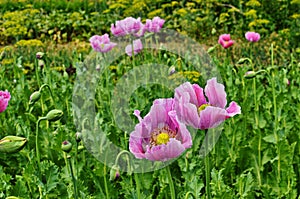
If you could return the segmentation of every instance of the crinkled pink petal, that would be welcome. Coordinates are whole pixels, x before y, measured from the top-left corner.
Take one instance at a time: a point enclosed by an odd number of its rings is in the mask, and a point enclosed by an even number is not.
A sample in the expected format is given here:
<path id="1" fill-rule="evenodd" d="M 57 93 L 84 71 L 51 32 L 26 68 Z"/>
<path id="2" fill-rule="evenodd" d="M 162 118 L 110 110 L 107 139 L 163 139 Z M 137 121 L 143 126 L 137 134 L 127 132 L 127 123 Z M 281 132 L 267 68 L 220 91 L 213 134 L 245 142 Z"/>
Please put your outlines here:
<path id="1" fill-rule="evenodd" d="M 245 38 L 249 41 L 251 42 L 255 42 L 259 41 L 260 37 L 260 34 L 255 32 L 248 32 L 245 34 Z"/>
<path id="2" fill-rule="evenodd" d="M 195 91 L 195 88 L 193 88 L 197 86 L 193 86 L 190 82 L 185 82 L 175 89 L 175 99 L 180 97 L 186 93 L 188 94 L 189 98 L 189 102 L 196 105 L 196 106 L 200 106 L 200 104 L 198 102 L 198 97 Z M 198 92 L 201 92 L 200 88 L 196 88 L 197 93 Z M 200 93 L 199 95 L 201 95 Z"/>
<path id="3" fill-rule="evenodd" d="M 147 147 L 147 151 L 145 153 L 145 157 L 150 160 L 153 161 L 166 161 L 177 157 L 181 155 L 185 150 L 184 146 L 181 143 L 181 142 L 173 138 L 171 138 L 167 144 L 164 144 L 151 147 L 153 148 Z"/>
<path id="4" fill-rule="evenodd" d="M 205 89 L 205 94 L 207 97 L 210 105 L 215 106 L 221 108 L 225 108 L 226 104 L 227 104 L 226 95 L 225 89 L 223 84 L 217 83 L 217 82 L 216 78 L 211 78 L 213 79 L 208 80 Z"/>
<path id="5" fill-rule="evenodd" d="M 10 102 L 11 97 L 10 93 L 7 91 L 0 91 L 0 113 L 5 111 L 8 105 L 9 100 Z"/>
<path id="6" fill-rule="evenodd" d="M 207 104 L 207 102 L 203 92 L 203 88 L 201 88 L 198 84 L 194 84 L 192 85 L 194 90 L 194 91 L 197 98 L 197 103 L 195 103 L 195 105 L 200 106 L 204 104 Z"/>
<path id="7" fill-rule="evenodd" d="M 241 114 L 241 108 L 237 103 L 233 101 L 233 102 L 230 103 L 229 106 L 226 110 L 228 114 L 228 117 L 232 117 L 236 115 L 237 114 Z"/>
<path id="8" fill-rule="evenodd" d="M 209 106 L 200 112 L 200 122 L 199 129 L 205 129 L 214 128 L 221 124 L 226 118 L 227 114 L 227 111 L 224 109 L 216 107 L 210 106 Z"/>
<path id="9" fill-rule="evenodd" d="M 184 92 L 186 93 L 182 93 L 182 96 L 178 99 L 179 98 L 175 98 L 175 101 L 174 108 L 178 116 L 179 120 L 183 122 L 188 125 L 190 125 L 195 128 L 197 128 L 199 125 L 200 120 L 198 112 L 197 106 L 191 103 L 190 102 L 190 96 L 188 92 Z"/>

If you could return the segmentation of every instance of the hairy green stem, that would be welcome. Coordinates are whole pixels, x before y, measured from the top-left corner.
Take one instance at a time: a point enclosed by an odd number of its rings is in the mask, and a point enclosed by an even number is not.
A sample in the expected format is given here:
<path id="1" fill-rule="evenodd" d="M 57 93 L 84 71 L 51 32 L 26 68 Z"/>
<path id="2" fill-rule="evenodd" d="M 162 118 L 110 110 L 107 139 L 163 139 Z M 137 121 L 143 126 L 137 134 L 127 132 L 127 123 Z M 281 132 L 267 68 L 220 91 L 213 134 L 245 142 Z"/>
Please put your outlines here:
<path id="1" fill-rule="evenodd" d="M 205 132 L 205 151 L 206 149 L 205 156 L 205 180 L 206 184 L 205 188 L 206 192 L 206 197 L 207 199 L 211 199 L 210 182 L 210 163 L 209 156 L 208 151 L 209 153 L 208 144 L 208 139 L 207 132 L 208 134 L 208 129 L 206 129 Z"/>
<path id="2" fill-rule="evenodd" d="M 190 191 L 188 191 L 185 196 L 185 199 L 189 199 L 188 198 L 190 194 L 193 198 L 196 198 L 192 192 Z"/>
<path id="3" fill-rule="evenodd" d="M 171 175 L 170 166 L 167 166 L 166 168 L 168 180 L 169 181 L 169 185 L 171 194 L 171 199 L 176 199 L 175 190 L 173 180 Z"/>
<path id="4" fill-rule="evenodd" d="M 77 189 L 76 178 L 75 178 L 72 165 L 71 158 L 69 155 L 68 157 L 67 157 L 70 169 L 70 171 L 72 179 L 74 190 L 74 198 L 77 199 L 78 198 L 77 195 Z"/>
<path id="5" fill-rule="evenodd" d="M 36 135 L 35 139 L 36 151 L 37 162 L 39 175 L 40 177 L 41 173 L 40 159 L 39 146 L 38 138 L 39 134 L 39 124 L 42 120 L 46 120 L 46 118 L 44 117 L 40 118 L 39 118 L 36 123 Z"/>

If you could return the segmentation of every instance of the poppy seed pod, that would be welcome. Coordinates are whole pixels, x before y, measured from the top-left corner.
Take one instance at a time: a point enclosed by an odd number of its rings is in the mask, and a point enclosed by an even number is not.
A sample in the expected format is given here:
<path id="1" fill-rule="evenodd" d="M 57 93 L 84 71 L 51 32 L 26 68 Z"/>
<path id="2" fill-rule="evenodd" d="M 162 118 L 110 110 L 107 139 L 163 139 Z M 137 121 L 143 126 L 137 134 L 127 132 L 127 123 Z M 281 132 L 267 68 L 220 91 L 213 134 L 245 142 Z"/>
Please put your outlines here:
<path id="1" fill-rule="evenodd" d="M 15 153 L 19 151 L 24 147 L 27 142 L 27 139 L 22 137 L 14 136 L 6 136 L 0 140 L 0 152 L 3 153 Z"/>
<path id="2" fill-rule="evenodd" d="M 69 153 L 71 151 L 72 147 L 72 143 L 66 140 L 62 142 L 61 148 L 64 152 Z"/>
<path id="3" fill-rule="evenodd" d="M 46 119 L 49 121 L 58 121 L 63 115 L 63 111 L 56 109 L 49 111 L 47 115 L 46 114 Z"/>

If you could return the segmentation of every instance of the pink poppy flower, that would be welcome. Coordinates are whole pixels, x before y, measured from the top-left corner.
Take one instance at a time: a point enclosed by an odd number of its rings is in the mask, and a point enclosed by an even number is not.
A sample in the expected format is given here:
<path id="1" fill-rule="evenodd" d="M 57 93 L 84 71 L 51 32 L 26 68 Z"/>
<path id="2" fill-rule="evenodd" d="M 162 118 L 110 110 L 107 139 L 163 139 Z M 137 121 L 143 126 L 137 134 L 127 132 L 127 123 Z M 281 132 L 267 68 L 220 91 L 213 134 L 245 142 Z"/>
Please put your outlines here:
<path id="1" fill-rule="evenodd" d="M 230 34 L 223 34 L 221 35 L 220 36 L 218 42 L 221 46 L 222 44 L 222 47 L 226 49 L 227 48 L 228 48 L 234 44 L 234 41 L 230 39 Z"/>
<path id="2" fill-rule="evenodd" d="M 181 85 L 175 89 L 175 96 L 174 98 L 175 102 L 174 109 L 176 110 L 179 120 L 186 124 L 198 129 L 205 129 L 217 127 L 219 125 L 226 119 L 232 117 L 237 114 L 241 114 L 241 109 L 239 105 L 234 101 L 230 103 L 228 108 L 224 109 L 227 103 L 225 90 L 223 85 L 217 82 L 216 78 L 211 78 L 213 79 L 208 80 L 205 89 L 205 93 L 206 97 L 204 96 L 203 89 L 198 85 L 187 82 Z M 208 102 L 206 99 L 207 96 Z"/>
<path id="3" fill-rule="evenodd" d="M 140 39 L 136 39 L 138 40 L 134 40 L 133 43 L 133 48 L 131 44 L 126 46 L 125 50 L 127 55 L 132 56 L 132 50 L 134 50 L 134 55 L 135 55 L 140 52 L 143 48 L 143 47 L 142 43 Z"/>
<path id="4" fill-rule="evenodd" d="M 128 17 L 120 21 L 116 21 L 116 23 L 115 24 L 111 24 L 111 31 L 113 35 L 118 37 L 120 36 L 124 36 L 130 34 L 134 35 L 139 37 L 144 35 L 145 30 L 144 26 L 141 22 L 141 21 L 140 17 L 136 19 L 132 17 Z"/>
<path id="5" fill-rule="evenodd" d="M 164 20 L 159 17 L 154 17 L 152 20 L 148 19 L 146 20 L 145 29 L 150 32 L 155 32 L 155 33 L 159 32 L 164 24 L 165 20 Z"/>
<path id="6" fill-rule="evenodd" d="M 174 99 L 171 98 L 167 99 L 157 99 L 154 101 L 149 113 L 143 119 L 140 115 L 140 111 L 136 110 L 134 113 L 137 118 L 139 119 L 139 123 L 135 126 L 135 130 L 130 134 L 129 143 L 129 150 L 133 153 L 136 158 L 143 159 L 147 159 L 153 161 L 166 161 L 178 157 L 188 148 L 192 147 L 192 139 L 190 134 L 185 125 L 178 120 L 176 113 L 173 108 L 174 106 Z"/>
<path id="7" fill-rule="evenodd" d="M 249 41 L 251 42 L 255 42 L 259 41 L 260 37 L 260 34 L 255 32 L 248 32 L 245 34 L 245 38 Z"/>
<path id="8" fill-rule="evenodd" d="M 95 51 L 104 53 L 109 51 L 118 44 L 111 42 L 110 41 L 109 36 L 107 33 L 101 36 L 97 35 L 92 36 L 89 41 L 90 41 L 92 47 Z"/>
<path id="9" fill-rule="evenodd" d="M 0 113 L 6 110 L 6 109 L 8 105 L 8 103 L 11 97 L 10 93 L 7 91 L 0 91 Z"/>

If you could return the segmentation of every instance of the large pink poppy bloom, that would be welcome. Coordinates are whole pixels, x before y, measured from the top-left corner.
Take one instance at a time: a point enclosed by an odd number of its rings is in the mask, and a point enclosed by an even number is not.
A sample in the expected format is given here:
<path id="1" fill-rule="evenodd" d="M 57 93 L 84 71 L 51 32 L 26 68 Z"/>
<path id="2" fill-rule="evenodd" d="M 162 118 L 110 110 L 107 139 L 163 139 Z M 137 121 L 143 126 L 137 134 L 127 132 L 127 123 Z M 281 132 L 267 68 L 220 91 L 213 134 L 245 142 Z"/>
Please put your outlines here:
<path id="1" fill-rule="evenodd" d="M 216 127 L 222 123 L 226 119 L 232 117 L 237 114 L 241 114 L 241 109 L 239 105 L 234 101 L 230 103 L 228 108 L 224 109 L 227 103 L 225 90 L 224 89 L 224 85 L 217 83 L 216 77 L 207 81 L 207 85 L 205 87 L 205 96 L 202 88 L 196 84 L 192 84 L 188 82 L 184 83 L 175 89 L 175 94 L 174 101 L 175 99 L 174 109 L 176 110 L 179 120 L 186 124 L 198 129 L 207 129 Z M 206 99 L 207 96 L 208 102 Z"/>
<path id="2" fill-rule="evenodd" d="M 234 42 L 232 39 L 231 41 L 230 34 L 223 34 L 221 35 L 220 36 L 218 42 L 221 46 L 222 44 L 222 47 L 226 49 L 227 48 L 228 48 L 234 44 Z"/>
<path id="3" fill-rule="evenodd" d="M 245 38 L 249 41 L 252 42 L 256 42 L 260 40 L 260 34 L 255 32 L 248 32 L 245 34 Z"/>
<path id="4" fill-rule="evenodd" d="M 159 32 L 164 24 L 165 20 L 164 20 L 159 17 L 154 17 L 152 20 L 148 19 L 146 20 L 145 29 L 150 32 L 155 32 L 155 33 Z"/>
<path id="5" fill-rule="evenodd" d="M 111 24 L 111 31 L 113 35 L 117 37 L 126 35 L 131 34 L 139 37 L 144 35 L 145 30 L 144 26 L 141 21 L 140 17 L 136 19 L 132 17 L 128 17 L 124 19 L 116 22 L 115 24 Z"/>
<path id="6" fill-rule="evenodd" d="M 129 145 L 129 150 L 133 153 L 136 158 L 143 159 L 147 159 L 153 161 L 166 161 L 175 158 L 179 156 L 188 148 L 192 147 L 192 139 L 190 134 L 185 125 L 179 121 L 173 108 L 174 106 L 174 99 L 168 98 L 170 99 L 159 99 L 155 100 L 151 108 L 149 113 L 142 119 L 138 110 L 137 109 L 134 113 L 137 117 L 139 119 L 139 123 L 135 126 L 135 130 L 130 134 Z"/>
<path id="7" fill-rule="evenodd" d="M 8 103 L 11 97 L 10 93 L 7 91 L 0 91 L 0 113 L 6 110 L 6 109 L 8 105 Z"/>
<path id="8" fill-rule="evenodd" d="M 107 33 L 101 36 L 97 35 L 92 36 L 89 41 L 90 41 L 92 47 L 95 51 L 104 53 L 109 51 L 118 44 L 111 42 L 110 41 L 109 36 Z"/>

